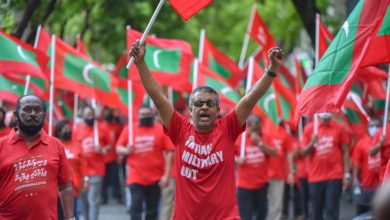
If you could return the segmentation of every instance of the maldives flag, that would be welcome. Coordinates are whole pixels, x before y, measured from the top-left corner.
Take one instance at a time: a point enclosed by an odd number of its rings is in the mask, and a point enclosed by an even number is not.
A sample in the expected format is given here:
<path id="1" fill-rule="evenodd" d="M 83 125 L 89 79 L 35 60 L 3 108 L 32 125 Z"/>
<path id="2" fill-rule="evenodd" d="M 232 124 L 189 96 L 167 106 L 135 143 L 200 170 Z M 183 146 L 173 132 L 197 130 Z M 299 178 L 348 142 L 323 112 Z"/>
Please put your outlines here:
<path id="1" fill-rule="evenodd" d="M 310 75 L 300 96 L 296 113 L 296 121 L 298 121 L 299 115 L 320 112 L 335 112 L 339 111 L 356 77 L 358 71 L 367 60 L 374 61 L 373 57 L 367 58 L 367 52 L 375 40 L 382 25 L 382 21 L 389 6 L 389 0 L 361 0 L 354 9 L 329 47 L 311 75 Z"/>
<path id="2" fill-rule="evenodd" d="M 88 52 L 87 48 L 83 41 L 81 40 L 79 36 L 78 36 L 76 40 L 76 49 L 81 52 L 81 53 L 90 57 L 89 53 Z"/>
<path id="3" fill-rule="evenodd" d="M 329 45 L 333 40 L 334 38 L 332 34 L 327 28 L 320 20 L 320 17 L 317 15 L 316 17 L 319 31 L 318 42 L 318 56 L 320 60 L 322 56 L 323 56 Z"/>
<path id="4" fill-rule="evenodd" d="M 379 99 L 385 100 L 386 98 L 386 83 L 388 75 L 386 72 L 378 68 L 374 67 L 366 67 L 361 69 L 357 77 L 357 80 L 362 83 L 363 83 L 364 87 L 365 95 L 369 95 L 374 98 Z"/>
<path id="5" fill-rule="evenodd" d="M 344 109 L 343 113 L 344 112 L 351 126 L 350 126 L 353 132 L 357 137 L 361 137 L 367 134 L 367 130 L 369 118 L 362 105 L 362 101 L 361 97 L 357 93 L 352 90 L 348 95 L 343 105 Z"/>
<path id="6" fill-rule="evenodd" d="M 239 101 L 241 97 L 239 95 L 231 86 L 228 81 L 212 70 L 206 66 L 198 62 L 198 73 L 197 86 L 208 86 L 212 88 L 218 92 L 220 99 L 220 106 L 223 112 L 233 109 Z M 192 70 L 190 81 L 192 84 L 192 78 L 193 72 Z"/>
<path id="7" fill-rule="evenodd" d="M 252 21 L 251 21 L 247 32 L 250 36 L 250 37 L 261 45 L 264 52 L 267 53 L 269 49 L 276 46 L 276 42 L 266 26 L 261 17 L 259 13 L 255 10 L 251 17 L 252 17 Z"/>
<path id="8" fill-rule="evenodd" d="M 0 97 L 2 97 L 1 100 L 6 101 L 13 103 L 16 103 L 17 99 L 24 94 L 24 84 L 20 82 L 19 83 L 11 80 L 7 78 L 0 74 L 0 86 L 1 84 L 0 91 Z"/>
<path id="9" fill-rule="evenodd" d="M 44 28 L 40 26 L 37 31 L 38 31 L 38 36 L 37 49 L 46 54 L 50 56 L 51 54 L 50 48 L 51 42 L 51 38 L 49 32 L 44 29 Z"/>
<path id="10" fill-rule="evenodd" d="M 49 96 L 47 91 L 46 90 L 46 81 L 43 80 L 43 79 L 35 77 L 30 77 L 30 80 L 28 94 L 33 94 L 41 98 L 46 101 L 49 100 Z M 14 82 L 21 85 L 25 86 L 26 84 L 26 75 L 22 74 L 4 74 L 4 76 L 5 78 Z"/>
<path id="11" fill-rule="evenodd" d="M 295 91 L 297 95 L 299 95 L 307 79 L 307 76 L 304 68 L 302 64 L 294 55 L 293 60 L 294 58 L 295 77 Z"/>
<path id="12" fill-rule="evenodd" d="M 199 11 L 208 5 L 213 1 L 211 0 L 169 0 L 170 3 L 177 13 L 186 21 L 194 15 Z"/>
<path id="13" fill-rule="evenodd" d="M 118 83 L 115 77 L 107 72 L 98 64 L 88 57 L 56 37 L 55 54 L 55 67 L 54 87 L 74 92 L 78 94 L 82 97 L 87 97 L 96 99 L 96 101 L 111 107 L 117 107 L 120 105 L 119 96 L 116 91 L 116 88 Z"/>
<path id="14" fill-rule="evenodd" d="M 235 61 L 234 61 L 228 57 L 220 51 L 208 40 L 206 36 L 204 38 L 203 56 L 202 59 L 202 63 L 214 72 L 222 77 L 229 83 L 231 87 L 236 88 L 240 80 L 244 77 L 242 72 Z"/>
<path id="15" fill-rule="evenodd" d="M 128 71 L 126 67 L 128 60 L 128 56 L 125 54 L 123 54 L 117 62 L 115 68 L 111 73 L 112 74 L 117 77 L 125 79 L 128 79 Z"/>
<path id="16" fill-rule="evenodd" d="M 28 44 L 12 36 L 7 34 L 0 29 L 0 72 L 4 74 L 27 74 L 44 79 L 46 78 L 42 70 L 45 66 L 49 58 L 43 53 L 35 49 Z"/>
<path id="17" fill-rule="evenodd" d="M 132 94 L 133 114 L 133 121 L 138 121 L 138 109 L 141 105 L 145 103 L 146 96 L 147 96 L 143 86 L 140 82 L 132 82 Z M 119 107 L 124 114 L 128 116 L 128 84 L 127 79 L 119 78 L 118 79 L 118 87 L 116 88 L 117 92 L 119 95 L 121 104 Z"/>
<path id="18" fill-rule="evenodd" d="M 192 49 L 190 44 L 186 41 L 174 39 L 166 39 L 148 36 L 146 39 L 146 48 L 145 61 L 155 79 L 163 86 L 170 86 L 176 90 L 181 91 L 186 91 L 190 92 L 192 87 L 188 82 L 191 67 L 191 63 L 193 59 Z M 132 29 L 127 29 L 127 42 L 128 50 L 130 50 L 134 42 L 142 37 L 142 33 L 139 32 Z M 134 64 L 130 70 L 130 79 L 134 81 L 140 81 L 139 75 Z"/>

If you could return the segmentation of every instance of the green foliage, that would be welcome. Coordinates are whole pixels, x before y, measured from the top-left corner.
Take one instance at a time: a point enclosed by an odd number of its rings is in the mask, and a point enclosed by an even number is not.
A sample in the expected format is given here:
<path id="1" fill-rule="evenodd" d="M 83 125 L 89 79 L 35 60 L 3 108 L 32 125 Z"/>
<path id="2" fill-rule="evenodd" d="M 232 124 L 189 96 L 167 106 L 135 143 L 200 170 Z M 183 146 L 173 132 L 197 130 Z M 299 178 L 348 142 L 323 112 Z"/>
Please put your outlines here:
<path id="1" fill-rule="evenodd" d="M 252 6 L 257 1 L 257 8 L 271 32 L 281 46 L 288 51 L 298 43 L 303 24 L 291 0 L 243 0 L 239 1 L 233 0 L 214 0 L 212 4 L 193 17 L 188 22 L 184 22 L 174 11 L 167 1 L 164 6 L 150 32 L 160 37 L 169 38 L 179 38 L 189 41 L 193 47 L 194 56 L 198 54 L 198 46 L 200 29 L 204 27 L 207 36 L 220 50 L 238 61 Z M 58 0 L 53 11 L 45 24 L 45 28 L 58 35 L 63 33 L 63 37 L 69 44 L 74 44 L 77 35 L 83 33 L 83 40 L 87 45 L 93 57 L 103 63 L 115 63 L 121 54 L 126 51 L 126 25 L 131 25 L 131 27 L 140 31 L 144 30 L 158 2 L 153 0 Z M 9 30 L 15 30 L 17 25 L 15 15 L 23 11 L 27 1 L 16 0 L 11 2 L 5 10 L 1 7 L 0 20 L 0 27 Z M 41 0 L 40 6 L 34 13 L 30 23 L 37 25 L 47 10 L 50 0 Z M 317 0 L 316 3 L 319 9 L 324 12 L 329 5 L 329 0 Z M 258 45 L 252 41 L 249 46 L 248 53 L 253 52 Z"/>

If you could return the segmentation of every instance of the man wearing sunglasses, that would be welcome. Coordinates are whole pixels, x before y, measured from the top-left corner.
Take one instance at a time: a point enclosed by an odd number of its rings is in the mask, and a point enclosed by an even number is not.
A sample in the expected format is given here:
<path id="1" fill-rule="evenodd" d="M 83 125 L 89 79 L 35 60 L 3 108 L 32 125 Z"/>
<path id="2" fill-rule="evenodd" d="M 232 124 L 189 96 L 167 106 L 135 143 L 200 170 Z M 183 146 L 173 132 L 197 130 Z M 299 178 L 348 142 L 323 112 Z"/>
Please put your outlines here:
<path id="1" fill-rule="evenodd" d="M 135 58 L 135 63 L 145 90 L 152 99 L 159 112 L 166 133 L 170 138 L 175 147 L 175 159 L 177 179 L 176 194 L 173 219 L 239 219 L 235 190 L 234 163 L 234 144 L 236 139 L 245 128 L 245 122 L 257 102 L 269 88 L 284 58 L 284 52 L 279 48 L 271 48 L 268 54 L 270 63 L 263 76 L 239 102 L 233 110 L 221 118 L 217 119 L 219 111 L 219 97 L 216 91 L 209 87 L 199 87 L 193 90 L 189 99 L 189 110 L 192 116 L 193 125 L 187 120 L 174 110 L 173 106 L 164 95 L 160 87 L 151 74 L 144 60 L 145 51 L 145 45 L 141 45 L 138 40 L 133 46 L 129 54 Z"/>

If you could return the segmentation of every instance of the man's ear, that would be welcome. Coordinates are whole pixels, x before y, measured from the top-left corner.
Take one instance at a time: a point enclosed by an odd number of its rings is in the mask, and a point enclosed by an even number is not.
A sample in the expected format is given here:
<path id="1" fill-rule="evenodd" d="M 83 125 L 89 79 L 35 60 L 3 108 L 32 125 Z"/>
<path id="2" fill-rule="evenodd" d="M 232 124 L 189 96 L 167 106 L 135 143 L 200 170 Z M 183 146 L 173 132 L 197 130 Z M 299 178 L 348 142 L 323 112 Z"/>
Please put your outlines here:
<path id="1" fill-rule="evenodd" d="M 220 113 L 220 107 L 218 105 L 217 109 L 217 113 Z"/>

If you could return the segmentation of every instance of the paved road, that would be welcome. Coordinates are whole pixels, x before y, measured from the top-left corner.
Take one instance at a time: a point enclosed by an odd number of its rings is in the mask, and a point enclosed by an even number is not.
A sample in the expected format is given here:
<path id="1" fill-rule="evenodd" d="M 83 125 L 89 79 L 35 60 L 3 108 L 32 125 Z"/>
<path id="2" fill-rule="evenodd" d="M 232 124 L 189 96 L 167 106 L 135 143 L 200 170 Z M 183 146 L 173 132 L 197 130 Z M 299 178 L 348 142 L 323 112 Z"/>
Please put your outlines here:
<path id="1" fill-rule="evenodd" d="M 110 203 L 101 207 L 100 218 L 102 220 L 129 220 L 130 218 L 128 214 L 126 212 L 126 208 L 124 205 L 120 205 L 114 202 L 110 202 Z M 352 204 L 348 203 L 343 199 L 341 200 L 340 215 L 340 220 L 351 220 L 354 216 L 355 211 L 355 207 Z"/>

